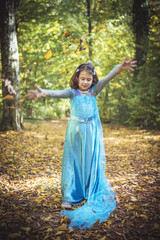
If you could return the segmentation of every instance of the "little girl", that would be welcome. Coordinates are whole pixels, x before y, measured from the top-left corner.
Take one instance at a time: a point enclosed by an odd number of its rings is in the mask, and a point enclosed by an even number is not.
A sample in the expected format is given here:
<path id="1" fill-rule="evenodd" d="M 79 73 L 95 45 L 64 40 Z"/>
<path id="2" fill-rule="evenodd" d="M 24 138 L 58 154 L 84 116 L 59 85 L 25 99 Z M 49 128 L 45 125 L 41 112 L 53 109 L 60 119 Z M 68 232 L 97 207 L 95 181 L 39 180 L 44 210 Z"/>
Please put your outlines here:
<path id="1" fill-rule="evenodd" d="M 61 189 L 63 198 L 62 199 L 62 207 L 66 208 L 70 208 L 74 205 L 80 204 L 83 200 L 87 200 L 85 204 L 73 211 L 64 210 L 60 211 L 62 216 L 67 216 L 72 220 L 69 227 L 82 229 L 97 225 L 104 221 L 109 217 L 111 213 L 116 207 L 115 194 L 112 190 L 110 185 L 105 176 L 105 153 L 103 139 L 102 127 L 96 100 L 97 95 L 99 94 L 112 78 L 119 74 L 122 70 L 127 69 L 134 71 L 134 67 L 136 67 L 136 62 L 133 57 L 129 62 L 127 59 L 121 64 L 115 66 L 109 74 L 100 81 L 98 79 L 94 66 L 90 63 L 84 63 L 78 66 L 71 79 L 70 85 L 71 89 L 59 90 L 49 90 L 41 89 L 36 84 L 36 90 L 28 90 L 28 98 L 50 97 L 57 98 L 70 98 L 71 102 L 70 113 L 70 119 L 67 128 L 65 137 L 62 166 Z"/>

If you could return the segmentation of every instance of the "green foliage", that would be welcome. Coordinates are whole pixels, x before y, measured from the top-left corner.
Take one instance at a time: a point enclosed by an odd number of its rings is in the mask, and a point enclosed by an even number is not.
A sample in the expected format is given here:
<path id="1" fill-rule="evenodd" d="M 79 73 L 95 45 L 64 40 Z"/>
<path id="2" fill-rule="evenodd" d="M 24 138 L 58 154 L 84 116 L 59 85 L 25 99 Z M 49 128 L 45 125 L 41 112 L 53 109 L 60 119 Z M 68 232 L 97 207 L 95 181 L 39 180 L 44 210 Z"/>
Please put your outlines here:
<path id="1" fill-rule="evenodd" d="M 25 0 L 20 2 L 19 10 L 16 15 L 18 26 L 17 30 L 19 47 L 20 61 L 20 75 L 21 97 L 26 96 L 27 89 L 33 89 L 36 82 L 42 88 L 58 90 L 61 89 L 69 88 L 70 79 L 75 69 L 80 63 L 90 61 L 89 56 L 89 41 L 87 9 L 87 5 L 85 0 L 81 1 L 61 1 Z M 145 50 L 147 53 L 147 61 L 143 66 L 138 68 L 138 76 L 135 83 L 132 73 L 128 71 L 124 72 L 119 76 L 112 80 L 97 98 L 101 119 L 106 122 L 123 123 L 129 124 L 131 127 L 138 126 L 150 128 L 159 128 L 160 122 L 160 97 L 159 74 L 158 69 L 160 64 L 159 59 L 160 54 L 158 21 L 157 12 L 150 7 L 150 23 L 149 44 Z M 91 0 L 91 11 L 92 31 L 91 35 L 92 41 L 92 61 L 100 79 L 106 75 L 113 68 L 115 64 L 121 63 L 126 56 L 131 57 L 135 55 L 135 38 L 132 27 L 132 14 L 131 12 L 133 1 L 119 0 L 121 1 L 107 1 Z M 26 118 L 30 117 L 37 118 L 59 118 L 69 116 L 69 100 L 59 99 L 43 99 L 36 102 L 25 99 L 22 105 L 23 114 Z M 47 59 L 44 57 L 50 49 L 52 56 Z"/>

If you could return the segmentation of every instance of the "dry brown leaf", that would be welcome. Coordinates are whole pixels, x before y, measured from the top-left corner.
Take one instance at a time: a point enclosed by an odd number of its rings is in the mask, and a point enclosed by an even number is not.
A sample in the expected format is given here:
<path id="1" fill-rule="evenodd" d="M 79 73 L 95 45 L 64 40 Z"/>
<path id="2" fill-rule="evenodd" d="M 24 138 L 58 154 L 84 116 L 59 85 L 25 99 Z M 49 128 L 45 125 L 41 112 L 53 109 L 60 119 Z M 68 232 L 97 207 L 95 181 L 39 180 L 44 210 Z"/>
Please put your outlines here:
<path id="1" fill-rule="evenodd" d="M 19 233 L 11 233 L 13 234 L 9 234 L 8 237 L 13 238 L 21 237 L 21 234 Z"/>
<path id="2" fill-rule="evenodd" d="M 92 225 L 95 226 L 99 225 L 100 221 L 99 219 Z"/>
<path id="3" fill-rule="evenodd" d="M 69 229 L 64 225 L 61 226 L 60 227 L 59 225 L 58 230 L 63 231 L 65 231 Z"/>
<path id="4" fill-rule="evenodd" d="M 54 235 L 57 236 L 61 235 L 65 232 L 63 231 L 59 231 Z"/>
<path id="5" fill-rule="evenodd" d="M 29 227 L 21 227 L 21 229 L 27 232 L 28 232 L 32 229 Z"/>
<path id="6" fill-rule="evenodd" d="M 62 223 L 70 217 L 66 216 L 64 217 L 60 220 L 60 223 Z"/>

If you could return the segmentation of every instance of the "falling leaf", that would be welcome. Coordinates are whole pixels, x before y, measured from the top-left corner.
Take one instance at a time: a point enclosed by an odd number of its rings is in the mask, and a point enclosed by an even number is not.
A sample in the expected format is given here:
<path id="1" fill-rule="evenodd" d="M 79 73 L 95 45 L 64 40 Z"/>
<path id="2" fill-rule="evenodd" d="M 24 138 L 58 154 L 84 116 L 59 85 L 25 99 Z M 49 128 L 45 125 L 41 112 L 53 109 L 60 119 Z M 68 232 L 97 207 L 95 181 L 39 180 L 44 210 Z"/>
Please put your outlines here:
<path id="1" fill-rule="evenodd" d="M 25 97 L 22 98 L 22 99 L 17 102 L 20 104 L 22 104 L 25 99 Z"/>
<path id="2" fill-rule="evenodd" d="M 65 31 L 62 36 L 64 37 L 68 37 L 70 35 L 69 31 Z"/>
<path id="3" fill-rule="evenodd" d="M 4 100 L 13 99 L 14 97 L 12 95 L 8 95 L 3 98 L 1 99 Z"/>
<path id="4" fill-rule="evenodd" d="M 44 58 L 47 60 L 51 58 L 52 56 L 52 50 L 50 50 L 45 54 Z"/>
<path id="5" fill-rule="evenodd" d="M 16 107 L 10 106 L 7 107 L 11 109 L 16 109 Z"/>
<path id="6" fill-rule="evenodd" d="M 67 71 L 66 70 L 66 68 L 64 68 L 60 71 L 63 72 Z"/>
<path id="7" fill-rule="evenodd" d="M 65 53 L 66 55 L 66 45 L 62 45 L 64 55 Z"/>
<path id="8" fill-rule="evenodd" d="M 95 226 L 99 225 L 100 221 L 99 219 L 92 225 Z"/>

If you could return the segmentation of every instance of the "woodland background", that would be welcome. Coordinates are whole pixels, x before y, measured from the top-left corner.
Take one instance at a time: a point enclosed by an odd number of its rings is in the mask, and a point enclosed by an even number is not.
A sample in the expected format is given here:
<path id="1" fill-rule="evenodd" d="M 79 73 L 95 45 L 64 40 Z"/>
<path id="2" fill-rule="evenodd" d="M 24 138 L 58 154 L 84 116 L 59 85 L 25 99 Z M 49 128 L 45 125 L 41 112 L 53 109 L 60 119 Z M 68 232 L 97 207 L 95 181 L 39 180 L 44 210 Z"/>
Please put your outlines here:
<path id="1" fill-rule="evenodd" d="M 121 123 L 126 124 L 132 127 L 138 126 L 151 129 L 160 129 L 160 74 L 159 70 L 160 62 L 160 5 L 159 1 L 135 0 L 87 0 L 77 1 L 63 0 L 53 1 L 49 0 L 45 1 L 41 0 L 14 0 L 15 21 L 18 44 L 19 58 L 19 92 L 18 99 L 19 103 L 15 108 L 21 108 L 21 114 L 25 118 L 51 119 L 69 117 L 69 100 L 59 99 L 40 99 L 38 102 L 30 101 L 26 98 L 26 93 L 27 89 L 33 89 L 36 82 L 42 88 L 55 90 L 69 88 L 69 81 L 76 67 L 81 63 L 91 61 L 94 65 L 100 79 L 109 73 L 115 64 L 121 63 L 126 56 L 130 57 L 136 56 L 138 62 L 138 66 L 134 74 L 128 71 L 124 72 L 110 82 L 108 86 L 101 94 L 98 98 L 98 102 L 101 118 L 103 122 L 112 123 Z M 3 103 L 9 102 L 14 100 L 2 100 L 2 91 L 0 91 L 0 118 L 2 119 L 3 111 L 7 112 L 6 105 L 4 111 L 2 108 Z M 14 106 L 10 107 L 9 111 L 15 111 Z M 2 56 L 5 50 L 3 46 L 1 49 Z M 2 26 L 4 24 L 3 19 L 1 19 Z M 1 86 L 4 77 L 2 76 Z"/>
<path id="2" fill-rule="evenodd" d="M 1 76 L 0 83 L 0 113 L 1 129 L 0 138 L 0 239 L 5 240 L 11 239 L 24 240 L 83 240 L 87 239 L 104 240 L 160 240 L 159 209 L 159 187 L 160 115 L 160 7 L 159 1 L 141 0 L 56 0 L 0 0 L 0 38 L 1 42 L 0 65 Z M 59 119 L 69 117 L 69 100 L 41 98 L 36 102 L 27 99 L 27 89 L 33 89 L 36 82 L 41 88 L 54 89 L 62 89 L 69 88 L 69 81 L 75 69 L 80 63 L 91 61 L 94 65 L 100 79 L 106 75 L 114 66 L 122 61 L 126 56 L 130 57 L 135 56 L 139 64 L 134 73 L 126 71 L 113 79 L 97 98 L 101 118 L 103 122 L 104 144 L 106 152 L 106 175 L 112 186 L 117 196 L 117 207 L 108 220 L 99 225 L 95 222 L 93 228 L 82 230 L 68 229 L 69 221 L 67 217 L 61 218 L 60 214 L 62 197 L 60 187 L 62 158 L 65 132 L 67 125 L 67 119 Z M 8 87 L 4 85 L 9 80 L 17 95 L 9 94 Z"/>

